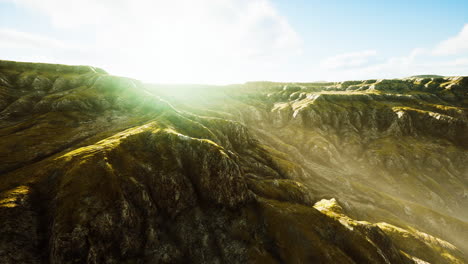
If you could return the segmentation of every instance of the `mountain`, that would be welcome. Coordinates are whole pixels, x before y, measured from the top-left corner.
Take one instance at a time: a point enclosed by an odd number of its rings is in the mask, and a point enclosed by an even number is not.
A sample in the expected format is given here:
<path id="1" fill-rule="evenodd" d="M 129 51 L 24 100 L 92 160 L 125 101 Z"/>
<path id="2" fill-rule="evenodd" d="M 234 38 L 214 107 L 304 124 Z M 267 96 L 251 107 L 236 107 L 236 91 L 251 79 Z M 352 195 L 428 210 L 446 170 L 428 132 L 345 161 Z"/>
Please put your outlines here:
<path id="1" fill-rule="evenodd" d="M 251 82 L 246 84 L 222 86 L 158 85 L 110 75 L 102 69 L 91 67 L 0 61 L 0 243 L 0 263 L 466 263 L 468 251 L 468 77 L 448 77 L 308 83 Z"/>
<path id="2" fill-rule="evenodd" d="M 410 78 L 442 78 L 445 76 L 431 74 L 427 74 L 425 75 L 417 75 L 409 77 Z"/>

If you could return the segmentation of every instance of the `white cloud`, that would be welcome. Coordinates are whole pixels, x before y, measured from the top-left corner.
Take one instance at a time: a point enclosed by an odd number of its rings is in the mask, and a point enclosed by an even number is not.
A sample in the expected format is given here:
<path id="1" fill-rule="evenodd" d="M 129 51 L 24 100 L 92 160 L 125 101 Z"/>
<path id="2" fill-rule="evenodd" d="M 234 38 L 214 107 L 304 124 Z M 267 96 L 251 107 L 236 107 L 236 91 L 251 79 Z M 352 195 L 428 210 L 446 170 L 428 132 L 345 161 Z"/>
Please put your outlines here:
<path id="1" fill-rule="evenodd" d="M 357 80 L 372 79 L 401 78 L 415 75 L 428 74 L 436 74 L 449 76 L 462 75 L 466 76 L 468 72 L 468 57 L 458 58 L 453 59 L 444 57 L 443 59 L 431 55 L 431 50 L 415 48 L 405 56 L 391 57 L 382 62 L 362 66 L 343 68 L 329 69 L 321 68 L 317 71 L 312 71 L 315 73 L 314 78 L 317 79 L 333 81 Z"/>
<path id="2" fill-rule="evenodd" d="M 104 68 L 112 73 L 134 77 L 141 79 L 165 82 L 205 82 L 218 83 L 272 78 L 272 68 L 277 67 L 283 61 L 300 54 L 302 47 L 302 40 L 286 19 L 274 7 L 269 0 L 179 0 L 168 1 L 158 0 L 82 0 L 78 1 L 48 0 L 13 0 L 19 5 L 47 15 L 58 30 L 85 34 L 91 41 L 89 51 L 98 55 L 90 61 L 82 61 L 81 64 L 93 64 Z M 25 45 L 36 45 L 24 39 Z M 63 57 L 64 64 L 68 58 Z"/>
<path id="3" fill-rule="evenodd" d="M 369 50 L 338 55 L 326 59 L 321 62 L 319 68 L 312 71 L 315 79 L 323 79 L 335 81 L 370 79 L 395 78 L 400 78 L 413 75 L 428 74 L 437 74 L 450 76 L 455 75 L 462 75 L 466 76 L 468 73 L 468 57 L 459 57 L 468 51 L 468 24 L 465 24 L 463 28 L 458 35 L 441 42 L 433 48 L 416 48 L 412 50 L 406 55 L 389 57 L 383 61 L 371 63 L 370 58 L 376 54 L 374 50 Z M 450 55 L 457 55 L 458 57 L 454 58 Z"/>
<path id="4" fill-rule="evenodd" d="M 463 28 L 459 33 L 458 35 L 441 42 L 433 51 L 434 56 L 435 55 L 454 55 L 462 53 L 468 51 L 468 24 L 465 24 Z"/>
<path id="5" fill-rule="evenodd" d="M 62 42 L 58 40 L 40 35 L 29 33 L 17 31 L 13 29 L 4 28 L 0 28 L 0 48 L 40 48 L 53 48 L 66 49 L 70 47 Z"/>
<path id="6" fill-rule="evenodd" d="M 0 55 L 1 59 L 37 62 L 63 63 L 63 58 L 66 58 L 67 63 L 74 64 L 79 64 L 81 59 L 85 57 L 92 57 L 89 51 L 85 47 L 72 44 L 53 38 L 42 35 L 19 31 L 8 28 L 0 28 Z"/>
<path id="7" fill-rule="evenodd" d="M 464 57 L 466 58 L 459 58 L 445 62 L 444 62 L 441 64 L 442 66 L 455 67 L 461 66 L 468 67 L 468 57 Z M 468 73 L 467 71 L 465 74 L 466 76 Z"/>
<path id="8" fill-rule="evenodd" d="M 378 51 L 372 50 L 366 50 L 362 51 L 354 52 L 349 53 L 341 54 L 331 57 L 322 60 L 320 64 L 322 68 L 327 69 L 334 69 L 352 67 L 357 67 L 362 66 L 368 63 L 370 58 L 376 55 Z"/>

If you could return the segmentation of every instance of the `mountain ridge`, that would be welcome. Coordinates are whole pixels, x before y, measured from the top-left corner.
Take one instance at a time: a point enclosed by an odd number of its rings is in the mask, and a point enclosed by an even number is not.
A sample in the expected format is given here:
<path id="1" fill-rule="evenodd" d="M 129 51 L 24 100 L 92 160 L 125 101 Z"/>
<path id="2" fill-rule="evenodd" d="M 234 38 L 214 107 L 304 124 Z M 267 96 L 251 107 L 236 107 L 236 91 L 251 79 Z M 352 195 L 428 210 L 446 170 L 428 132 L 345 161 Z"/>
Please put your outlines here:
<path id="1" fill-rule="evenodd" d="M 334 83 L 290 84 L 268 82 L 209 87 L 189 93 L 191 87 L 169 87 L 144 84 L 133 79 L 111 76 L 101 70 L 84 66 L 57 71 L 60 65 L 42 65 L 2 62 L 0 66 L 0 129 L 2 156 L 0 190 L 1 249 L 0 259 L 5 263 L 123 263 L 240 262 L 269 263 L 295 263 L 315 261 L 327 263 L 417 263 L 421 260 L 432 263 L 462 263 L 466 261 L 467 205 L 464 189 L 467 185 L 467 97 L 468 77 L 452 77 L 404 80 L 377 80 Z"/>

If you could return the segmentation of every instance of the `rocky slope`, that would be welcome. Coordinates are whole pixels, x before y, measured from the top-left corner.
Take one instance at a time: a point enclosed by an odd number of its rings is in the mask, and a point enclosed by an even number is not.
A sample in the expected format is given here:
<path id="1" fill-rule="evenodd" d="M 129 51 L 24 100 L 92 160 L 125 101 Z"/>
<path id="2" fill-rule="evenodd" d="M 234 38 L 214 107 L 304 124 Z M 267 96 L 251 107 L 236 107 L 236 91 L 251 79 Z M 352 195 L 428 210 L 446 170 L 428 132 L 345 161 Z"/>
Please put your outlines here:
<path id="1" fill-rule="evenodd" d="M 468 77 L 412 78 L 397 80 L 377 80 L 336 83 L 285 84 L 277 83 L 251 83 L 228 86 L 163 86 L 144 84 L 135 80 L 108 75 L 105 71 L 93 67 L 19 63 L 0 61 L 0 263 L 427 263 L 465 263 L 468 250 L 468 169 L 467 134 Z"/>

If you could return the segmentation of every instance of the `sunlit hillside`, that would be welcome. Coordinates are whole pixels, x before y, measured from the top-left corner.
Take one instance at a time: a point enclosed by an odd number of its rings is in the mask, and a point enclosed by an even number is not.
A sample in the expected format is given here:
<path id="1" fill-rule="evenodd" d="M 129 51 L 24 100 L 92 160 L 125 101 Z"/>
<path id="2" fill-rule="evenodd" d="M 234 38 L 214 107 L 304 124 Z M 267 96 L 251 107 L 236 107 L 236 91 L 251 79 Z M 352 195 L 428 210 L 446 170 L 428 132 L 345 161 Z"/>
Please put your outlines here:
<path id="1" fill-rule="evenodd" d="M 145 84 L 137 80 L 109 75 L 102 69 L 85 66 L 72 66 L 1 61 L 0 66 L 0 153 L 2 162 L 0 166 L 0 263 L 220 263 L 465 263 L 468 241 L 467 187 L 468 157 L 467 105 L 468 77 L 446 77 L 316 83 L 286 83 L 260 82 L 223 86 Z"/>

